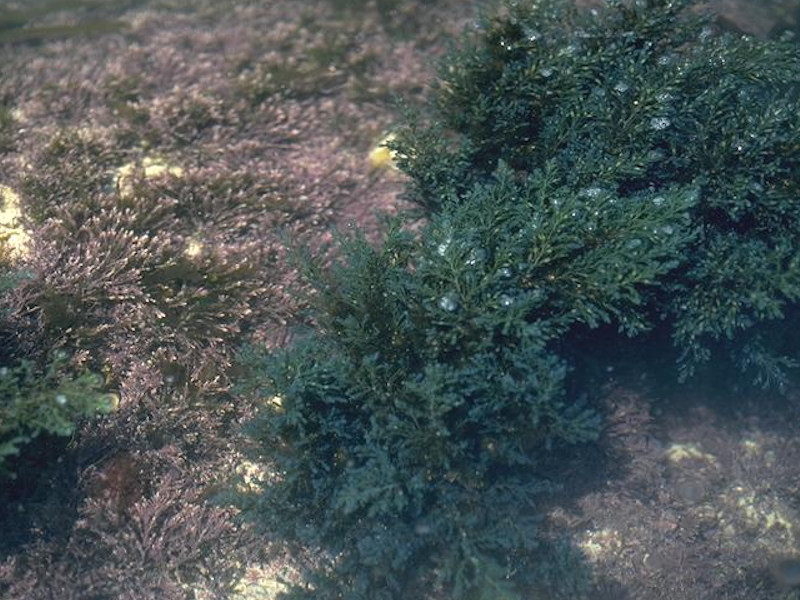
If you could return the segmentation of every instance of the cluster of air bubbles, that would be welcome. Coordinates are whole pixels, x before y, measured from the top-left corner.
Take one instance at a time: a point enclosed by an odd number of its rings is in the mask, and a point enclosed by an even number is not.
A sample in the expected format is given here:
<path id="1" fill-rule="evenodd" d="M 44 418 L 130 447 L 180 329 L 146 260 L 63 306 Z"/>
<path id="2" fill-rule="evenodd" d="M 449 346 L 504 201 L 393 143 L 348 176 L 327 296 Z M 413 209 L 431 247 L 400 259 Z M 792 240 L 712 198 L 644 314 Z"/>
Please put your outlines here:
<path id="1" fill-rule="evenodd" d="M 665 200 L 666 199 L 662 196 L 657 196 L 652 199 L 652 203 L 656 206 L 660 206 L 664 204 Z"/>
<path id="2" fill-rule="evenodd" d="M 732 147 L 735 153 L 740 154 L 744 153 L 746 149 L 746 145 L 741 140 L 737 140 L 733 143 Z"/>
<path id="3" fill-rule="evenodd" d="M 501 306 L 506 308 L 511 306 L 514 302 L 514 298 L 511 296 L 507 294 L 501 294 L 499 298 L 499 302 Z"/>
<path id="4" fill-rule="evenodd" d="M 699 40 L 702 42 L 706 41 L 712 37 L 713 33 L 713 29 L 708 26 L 704 26 L 699 35 Z"/>
<path id="5" fill-rule="evenodd" d="M 670 126 L 671 122 L 669 118 L 661 116 L 663 117 L 655 117 L 650 120 L 650 125 L 651 129 L 658 131 L 664 130 Z"/>
<path id="6" fill-rule="evenodd" d="M 668 236 L 672 235 L 674 232 L 674 227 L 671 225 L 664 225 L 661 229 L 661 233 Z"/>
<path id="7" fill-rule="evenodd" d="M 542 35 L 539 31 L 532 29 L 526 29 L 525 34 L 526 38 L 529 43 L 535 43 L 541 39 Z"/>
<path id="8" fill-rule="evenodd" d="M 627 92 L 630 88 L 630 86 L 626 83 L 622 81 L 618 81 L 613 87 L 614 91 L 620 94 L 623 94 Z"/>
<path id="9" fill-rule="evenodd" d="M 63 394 L 58 394 L 55 396 L 55 400 L 58 405 L 62 406 L 66 405 L 68 401 L 66 396 Z"/>
<path id="10" fill-rule="evenodd" d="M 448 293 L 439 298 L 438 303 L 437 302 L 439 308 L 447 312 L 454 312 L 458 309 L 459 305 L 456 295 L 452 293 Z"/>
<path id="11" fill-rule="evenodd" d="M 570 56 L 575 55 L 578 51 L 578 46 L 575 44 L 569 44 L 561 49 L 558 54 L 561 56 Z"/>
<path id="12" fill-rule="evenodd" d="M 661 92 L 656 95 L 656 99 L 659 103 L 664 104 L 670 103 L 674 99 L 673 95 L 668 92 Z"/>
<path id="13" fill-rule="evenodd" d="M 481 262 L 485 259 L 486 255 L 485 250 L 479 248 L 470 250 L 469 254 L 466 260 L 466 264 L 469 266 L 474 266 Z"/>
<path id="14" fill-rule="evenodd" d="M 657 62 L 658 66 L 666 67 L 672 64 L 676 61 L 676 55 L 671 53 L 667 54 L 664 54 L 658 57 Z"/>
<path id="15" fill-rule="evenodd" d="M 554 73 L 554 69 L 549 67 L 543 67 L 545 68 L 541 68 L 539 72 L 542 77 L 547 78 L 551 77 Z"/>
<path id="16" fill-rule="evenodd" d="M 595 208 L 590 211 L 590 217 L 584 220 L 584 226 L 586 230 L 590 233 L 594 232 L 597 228 L 597 219 L 600 215 L 600 209 Z"/>
<path id="17" fill-rule="evenodd" d="M 582 190 L 581 194 L 586 197 L 592 199 L 596 199 L 602 196 L 604 192 L 603 188 L 597 186 L 593 186 Z"/>
<path id="18" fill-rule="evenodd" d="M 444 256 L 450 246 L 451 242 L 451 238 L 449 237 L 437 245 L 436 251 L 439 256 Z"/>
<path id="19" fill-rule="evenodd" d="M 500 277 L 504 279 L 509 279 L 513 276 L 513 272 L 511 268 L 507 266 L 506 266 L 499 268 L 497 272 Z"/>
<path id="20" fill-rule="evenodd" d="M 0 367 L 0 377 L 4 377 L 8 375 L 9 371 L 8 367 L 4 366 Z"/>
<path id="21" fill-rule="evenodd" d="M 631 238 L 626 244 L 626 248 L 630 250 L 634 250 L 638 248 L 642 245 L 642 240 L 638 238 Z"/>
<path id="22" fill-rule="evenodd" d="M 750 186 L 750 190 L 755 193 L 762 193 L 764 192 L 764 188 L 762 184 L 758 182 L 752 182 Z M 0 371 L 0 376 L 2 373 L 0 369 Z"/>

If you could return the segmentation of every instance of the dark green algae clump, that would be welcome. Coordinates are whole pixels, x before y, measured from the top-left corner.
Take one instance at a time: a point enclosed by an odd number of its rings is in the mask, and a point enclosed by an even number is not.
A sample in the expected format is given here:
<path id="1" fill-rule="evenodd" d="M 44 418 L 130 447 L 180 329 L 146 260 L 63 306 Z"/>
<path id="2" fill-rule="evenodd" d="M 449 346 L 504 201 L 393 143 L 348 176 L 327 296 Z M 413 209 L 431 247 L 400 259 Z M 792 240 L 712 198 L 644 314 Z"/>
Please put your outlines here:
<path id="1" fill-rule="evenodd" d="M 783 335 L 794 321 L 800 281 L 798 267 L 798 128 L 800 117 L 796 107 L 800 85 L 800 51 L 794 41 L 767 41 L 717 32 L 712 21 L 686 9 L 693 3 L 676 1 L 616 3 L 600 14 L 581 12 L 557 2 L 547 1 L 510 7 L 506 16 L 488 21 L 481 38 L 446 62 L 433 103 L 434 128 L 410 127 L 399 138 L 400 165 L 412 176 L 416 200 L 430 211 L 461 203 L 466 191 L 491 179 L 501 160 L 522 180 L 546 172 L 549 179 L 582 199 L 570 217 L 583 248 L 604 245 L 609 262 L 624 264 L 678 231 L 669 214 L 677 198 L 690 199 L 685 213 L 688 238 L 671 253 L 669 275 L 657 278 L 639 303 L 643 329 L 673 339 L 684 377 L 714 356 L 728 358 L 760 383 L 781 383 L 791 360 L 791 340 Z M 597 234 L 594 221 L 601 213 L 596 201 L 611 193 L 639 204 L 648 215 L 663 222 L 625 252 L 615 254 L 607 238 Z M 561 263 L 548 260 L 542 275 L 555 274 Z"/>
<path id="2" fill-rule="evenodd" d="M 800 48 L 790 41 L 764 41 L 721 33 L 687 1 L 654 0 L 611 4 L 601 11 L 582 11 L 563 1 L 510 3 L 443 63 L 430 105 L 401 130 L 392 144 L 426 224 L 412 235 L 398 218 L 378 249 L 359 237 L 343 241 L 340 262 L 328 272 L 311 257 L 304 261 L 306 274 L 315 288 L 317 330 L 286 351 L 267 357 L 249 354 L 246 388 L 269 399 L 250 429 L 275 478 L 259 495 L 243 500 L 266 531 L 293 547 L 319 550 L 305 586 L 290 589 L 287 598 L 577 598 L 589 585 L 576 554 L 545 544 L 538 528 L 542 514 L 536 502 L 559 482 L 554 461 L 566 446 L 595 440 L 602 423 L 591 401 L 594 390 L 580 370 L 621 342 L 676 358 L 683 379 L 708 364 L 730 364 L 759 384 L 785 386 L 795 362 L 800 281 L 799 130 Z"/>

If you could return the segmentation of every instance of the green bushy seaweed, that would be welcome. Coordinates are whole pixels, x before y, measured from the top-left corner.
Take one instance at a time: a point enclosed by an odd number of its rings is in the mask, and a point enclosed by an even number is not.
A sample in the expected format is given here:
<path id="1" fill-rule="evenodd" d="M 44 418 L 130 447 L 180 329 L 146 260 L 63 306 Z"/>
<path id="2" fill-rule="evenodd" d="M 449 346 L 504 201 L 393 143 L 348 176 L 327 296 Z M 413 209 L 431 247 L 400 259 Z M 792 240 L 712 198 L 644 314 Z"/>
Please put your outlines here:
<path id="1" fill-rule="evenodd" d="M 0 478 L 10 475 L 6 462 L 8 458 L 19 454 L 23 446 L 31 443 L 39 436 L 45 434 L 69 437 L 75 429 L 76 422 L 81 418 L 107 412 L 113 408 L 110 396 L 102 391 L 102 379 L 97 375 L 86 373 L 77 376 L 69 375 L 63 355 L 59 355 L 50 362 L 44 372 L 40 372 L 32 362 L 25 360 L 18 361 L 12 366 L 0 366 Z"/>
<path id="2" fill-rule="evenodd" d="M 400 165 L 412 178 L 410 194 L 426 212 L 427 221 L 412 234 L 396 222 L 377 250 L 358 237 L 342 243 L 342 261 L 328 271 L 308 258 L 305 275 L 317 287 L 317 330 L 273 356 L 251 355 L 244 388 L 266 399 L 250 430 L 269 469 L 262 491 L 246 499 L 263 527 L 291 547 L 314 550 L 306 587 L 291 587 L 288 598 L 580 598 L 582 582 L 568 561 L 541 555 L 538 499 L 554 485 L 543 465 L 562 447 L 594 439 L 600 418 L 579 395 L 566 392 L 576 342 L 592 331 L 624 334 L 613 339 L 673 337 L 685 376 L 721 345 L 762 381 L 779 381 L 792 361 L 782 329 L 794 322 L 798 292 L 797 211 L 798 48 L 787 43 L 757 41 L 714 33 L 711 22 L 689 10 L 691 2 L 659 0 L 616 3 L 598 13 L 583 13 L 555 1 L 513 3 L 445 63 L 429 123 L 412 122 L 394 143 Z M 558 579 L 561 589 L 544 589 Z"/>
<path id="3" fill-rule="evenodd" d="M 444 199 L 459 195 L 490 176 L 502 160 L 520 175 L 546 168 L 585 199 L 580 211 L 595 211 L 595 195 L 606 191 L 656 204 L 670 202 L 662 191 L 679 187 L 699 195 L 690 216 L 699 233 L 683 251 L 679 267 L 661 280 L 662 290 L 649 305 L 650 325 L 674 340 L 683 379 L 713 356 L 730 359 L 759 383 L 784 383 L 787 368 L 796 365 L 789 336 L 799 322 L 795 303 L 800 296 L 799 211 L 800 111 L 800 46 L 791 40 L 766 41 L 717 32 L 710 18 L 699 15 L 689 0 L 642 0 L 612 3 L 599 13 L 582 11 L 557 0 L 517 3 L 487 22 L 481 34 L 445 62 L 432 104 L 432 125 L 419 121 L 403 130 L 396 143 L 400 165 L 413 179 L 413 197 L 428 210 L 441 210 Z M 629 260 L 633 250 L 616 255 L 616 260 Z"/>
<path id="4" fill-rule="evenodd" d="M 66 356 L 58 352 L 45 369 L 41 369 L 31 361 L 14 359 L 10 335 L 0 329 L 0 479 L 16 475 L 9 469 L 8 459 L 19 454 L 24 446 L 32 442 L 42 434 L 65 436 L 71 435 L 79 418 L 109 411 L 112 407 L 111 398 L 101 390 L 102 381 L 98 376 L 86 373 L 76 376 L 68 371 Z M 0 297 L 12 291 L 22 277 L 21 273 L 13 269 L 1 251 L 5 248 L 0 242 Z"/>
<path id="5" fill-rule="evenodd" d="M 29 283 L 31 272 L 16 267 L 4 239 L 0 239 L 0 340 L 0 479 L 18 476 L 13 470 L 14 459 L 28 446 L 48 435 L 65 437 L 71 435 L 82 418 L 109 412 L 114 406 L 114 398 L 103 390 L 103 382 L 100 376 L 84 371 L 77 373 L 71 365 L 66 352 L 61 350 L 37 357 L 20 358 L 21 350 L 17 345 L 20 330 L 9 320 L 9 297 L 22 286 Z"/>
<path id="6" fill-rule="evenodd" d="M 517 597 L 508 572 L 537 572 L 529 552 L 537 548 L 535 499 L 552 485 L 535 474 L 542 457 L 550 450 L 595 438 L 598 430 L 597 414 L 563 394 L 568 368 L 549 346 L 573 326 L 592 326 L 612 320 L 631 332 L 642 326 L 640 310 L 651 284 L 672 267 L 681 248 L 693 234 L 687 223 L 694 195 L 667 191 L 670 202 L 663 206 L 608 194 L 596 200 L 602 211 L 590 217 L 592 234 L 575 228 L 573 214 L 582 200 L 541 172 L 520 183 L 503 165 L 490 183 L 479 185 L 432 219 L 418 238 L 394 226 L 380 250 L 357 238 L 344 243 L 346 262 L 327 273 L 312 264 L 307 272 L 318 286 L 319 330 L 311 339 L 257 366 L 254 384 L 281 401 L 267 402 L 253 429 L 277 478 L 260 497 L 262 520 L 268 530 L 302 546 L 323 548 L 325 555 L 312 581 L 314 590 L 291 597 L 403 598 L 412 597 L 484 598 Z M 642 240 L 641 251 L 630 261 L 613 260 L 609 247 L 621 252 L 634 240 Z M 675 230 L 670 236 L 655 228 L 668 225 Z"/>

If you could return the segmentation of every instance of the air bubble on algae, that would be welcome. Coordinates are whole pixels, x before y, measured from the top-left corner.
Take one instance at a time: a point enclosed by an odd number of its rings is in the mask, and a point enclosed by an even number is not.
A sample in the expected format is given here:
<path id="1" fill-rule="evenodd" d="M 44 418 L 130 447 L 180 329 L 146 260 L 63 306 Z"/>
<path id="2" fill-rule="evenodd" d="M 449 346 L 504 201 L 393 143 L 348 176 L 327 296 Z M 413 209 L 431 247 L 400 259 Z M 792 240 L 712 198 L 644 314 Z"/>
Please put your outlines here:
<path id="1" fill-rule="evenodd" d="M 458 308 L 458 302 L 454 294 L 447 294 L 439 298 L 438 303 L 439 308 L 445 311 L 450 312 L 455 312 Z"/>

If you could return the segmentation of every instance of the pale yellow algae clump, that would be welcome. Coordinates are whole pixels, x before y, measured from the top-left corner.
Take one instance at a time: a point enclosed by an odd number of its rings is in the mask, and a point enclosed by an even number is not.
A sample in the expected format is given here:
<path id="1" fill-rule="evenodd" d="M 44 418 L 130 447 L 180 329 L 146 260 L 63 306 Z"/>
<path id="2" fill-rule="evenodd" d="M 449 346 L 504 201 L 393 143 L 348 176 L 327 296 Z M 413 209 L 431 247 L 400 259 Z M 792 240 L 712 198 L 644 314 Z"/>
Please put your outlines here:
<path id="1" fill-rule="evenodd" d="M 107 408 L 108 412 L 115 412 L 119 409 L 120 401 L 120 396 L 116 393 L 112 392 L 105 395 L 105 397 L 107 404 Z"/>
<path id="2" fill-rule="evenodd" d="M 752 456 L 757 456 L 762 453 L 762 449 L 759 443 L 751 439 L 746 439 L 741 442 L 745 454 Z"/>
<path id="3" fill-rule="evenodd" d="M 247 568 L 245 575 L 234 587 L 232 600 L 276 600 L 282 593 L 287 591 L 287 586 L 276 579 L 276 574 L 271 573 L 272 569 L 265 568 L 258 566 L 252 565 Z"/>
<path id="4" fill-rule="evenodd" d="M 188 243 L 184 253 L 187 257 L 193 259 L 199 257 L 202 253 L 205 246 L 203 242 L 195 238 L 191 238 Z"/>
<path id="5" fill-rule="evenodd" d="M 256 493 L 262 491 L 263 482 L 267 480 L 270 474 L 264 466 L 248 460 L 243 459 L 234 467 L 234 472 L 240 478 L 235 487 L 243 494 Z"/>
<path id="6" fill-rule="evenodd" d="M 771 450 L 765 450 L 762 444 L 758 441 L 749 438 L 742 440 L 741 445 L 744 456 L 751 460 L 762 459 L 764 464 L 768 467 L 773 467 L 775 460 L 775 453 Z"/>
<path id="7" fill-rule="evenodd" d="M 29 254 L 30 246 L 30 236 L 20 223 L 21 212 L 19 196 L 8 186 L 0 185 L 0 243 L 5 247 L 12 259 L 22 258 Z"/>
<path id="8" fill-rule="evenodd" d="M 396 152 L 387 147 L 387 144 L 396 138 L 395 134 L 391 133 L 382 138 L 370 152 L 368 158 L 369 164 L 371 168 L 375 169 L 392 168 L 396 168 L 394 163 L 396 156 Z"/>
<path id="9" fill-rule="evenodd" d="M 787 511 L 780 499 L 768 494 L 763 494 L 742 485 L 736 485 L 721 495 L 720 501 L 722 508 L 719 513 L 719 520 L 724 532 L 730 535 L 736 531 L 732 521 L 734 520 L 750 531 L 756 531 L 761 536 L 765 536 L 768 532 L 772 532 L 774 538 L 789 546 L 793 546 L 796 540 L 795 533 L 795 525 L 791 513 Z"/>
<path id="10" fill-rule="evenodd" d="M 713 465 L 717 463 L 716 458 L 712 455 L 704 452 L 692 444 L 672 444 L 665 452 L 667 459 L 673 463 L 679 463 L 683 461 L 692 459 L 706 462 Z"/>
<path id="11" fill-rule="evenodd" d="M 240 580 L 235 584 L 229 600 L 277 600 L 284 593 L 288 591 L 287 586 L 280 581 L 282 573 L 273 566 L 252 564 L 244 566 L 244 573 Z M 210 600 L 217 597 L 207 590 L 203 589 L 194 589 L 194 599 L 199 600 Z"/>
<path id="12" fill-rule="evenodd" d="M 183 174 L 183 169 L 177 166 L 171 165 L 161 159 L 152 157 L 146 157 L 142 159 L 140 166 L 135 163 L 128 163 L 119 167 L 115 173 L 115 183 L 119 192 L 122 197 L 130 196 L 133 190 L 133 177 L 135 173 L 140 172 L 145 179 L 154 179 L 165 176 L 181 177 Z"/>
<path id="13" fill-rule="evenodd" d="M 623 544 L 618 531 L 605 528 L 598 530 L 588 530 L 583 538 L 578 544 L 590 561 L 598 561 L 607 554 L 615 554 L 623 548 Z"/>

